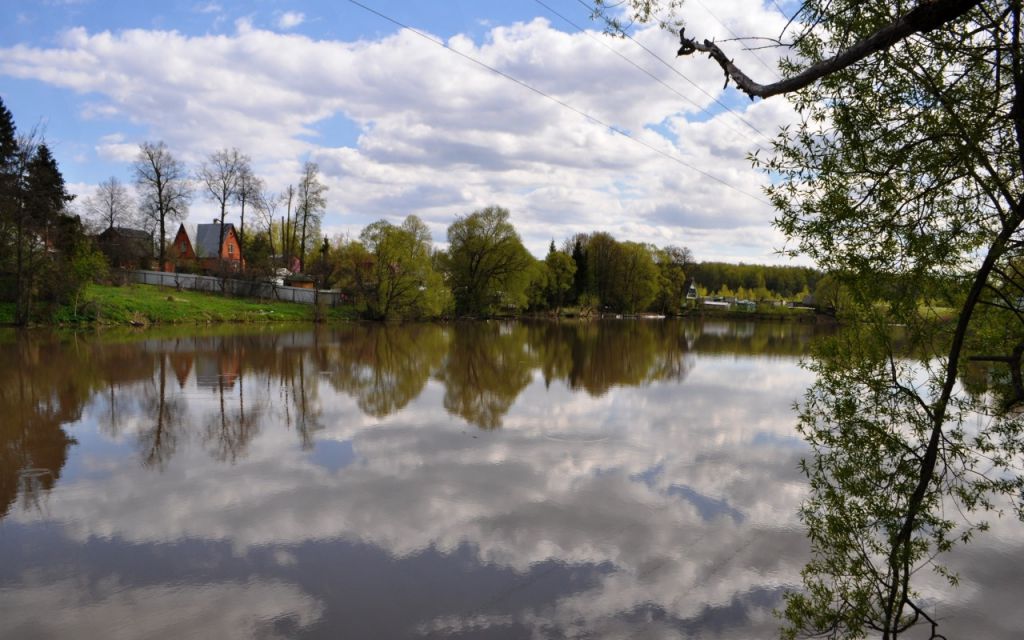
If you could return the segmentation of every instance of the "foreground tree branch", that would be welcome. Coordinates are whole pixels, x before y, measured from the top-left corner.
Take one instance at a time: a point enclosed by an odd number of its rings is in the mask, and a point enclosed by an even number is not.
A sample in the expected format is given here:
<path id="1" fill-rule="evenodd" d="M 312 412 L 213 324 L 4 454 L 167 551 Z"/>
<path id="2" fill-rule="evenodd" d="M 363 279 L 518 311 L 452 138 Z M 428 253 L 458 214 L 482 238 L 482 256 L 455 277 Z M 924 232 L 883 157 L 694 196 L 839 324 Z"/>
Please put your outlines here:
<path id="1" fill-rule="evenodd" d="M 726 85 L 730 78 L 747 96 L 766 98 L 799 90 L 825 77 L 843 69 L 871 55 L 889 48 L 913 34 L 929 32 L 959 18 L 980 4 L 982 0 L 922 0 L 919 5 L 900 18 L 833 56 L 810 66 L 794 76 L 766 85 L 758 83 L 737 67 L 724 51 L 711 40 L 698 41 L 694 38 L 686 38 L 684 28 L 679 31 L 681 45 L 676 56 L 686 56 L 697 52 L 705 53 L 721 67 L 726 75 Z"/>

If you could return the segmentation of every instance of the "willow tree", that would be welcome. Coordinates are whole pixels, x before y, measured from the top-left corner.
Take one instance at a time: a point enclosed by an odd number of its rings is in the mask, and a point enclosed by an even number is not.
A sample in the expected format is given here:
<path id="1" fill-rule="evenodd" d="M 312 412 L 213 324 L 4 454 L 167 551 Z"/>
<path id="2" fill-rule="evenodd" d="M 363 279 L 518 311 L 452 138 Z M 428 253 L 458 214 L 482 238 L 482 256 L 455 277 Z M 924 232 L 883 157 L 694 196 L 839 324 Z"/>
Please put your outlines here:
<path id="1" fill-rule="evenodd" d="M 800 114 L 800 123 L 781 132 L 769 157 L 754 157 L 755 163 L 776 177 L 767 192 L 778 212 L 776 225 L 791 238 L 791 252 L 809 256 L 828 272 L 844 274 L 857 324 L 817 349 L 809 365 L 818 375 L 800 407 L 799 427 L 814 452 L 803 464 L 811 489 L 800 513 L 808 528 L 814 556 L 804 571 L 805 590 L 787 598 L 788 637 L 807 632 L 831 637 L 896 636 L 925 621 L 938 638 L 938 623 L 923 609 L 916 587 L 926 566 L 955 581 L 942 565 L 942 554 L 985 527 L 983 512 L 1008 506 L 1022 516 L 1022 355 L 1024 351 L 1024 179 L 1024 73 L 1020 1 L 936 0 L 905 1 L 807 0 L 798 9 L 781 81 L 761 85 L 736 65 L 720 44 L 680 34 L 679 55 L 707 55 L 736 87 L 754 99 L 785 94 Z M 991 366 L 991 384 L 979 390 L 962 383 L 968 364 Z M 630 0 L 641 19 L 682 3 Z M 895 322 L 907 326 L 898 349 L 891 328 Z M 951 320 L 936 316 L 934 306 L 953 308 Z"/>
<path id="2" fill-rule="evenodd" d="M 446 269 L 457 312 L 468 315 L 487 315 L 511 308 L 519 309 L 526 305 L 526 289 L 530 282 L 529 270 L 534 260 L 522 243 L 518 234 L 509 220 L 510 214 L 507 209 L 491 206 L 456 219 L 447 231 L 449 246 Z"/>
<path id="3" fill-rule="evenodd" d="M 382 319 L 422 318 L 436 317 L 445 309 L 448 293 L 441 276 L 434 270 L 431 258 L 432 244 L 428 229 L 418 217 L 410 214 L 400 227 L 381 219 L 367 226 L 360 235 L 360 240 L 372 258 L 370 262 L 371 276 L 364 281 L 369 311 L 375 316 Z"/>

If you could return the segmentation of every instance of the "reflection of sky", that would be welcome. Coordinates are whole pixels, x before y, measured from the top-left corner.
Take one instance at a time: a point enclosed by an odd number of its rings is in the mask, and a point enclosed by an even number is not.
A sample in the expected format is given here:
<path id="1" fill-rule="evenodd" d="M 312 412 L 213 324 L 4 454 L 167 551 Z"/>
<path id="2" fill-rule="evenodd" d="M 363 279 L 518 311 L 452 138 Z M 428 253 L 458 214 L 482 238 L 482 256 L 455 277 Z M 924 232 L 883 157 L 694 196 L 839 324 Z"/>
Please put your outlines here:
<path id="1" fill-rule="evenodd" d="M 352 441 L 341 441 L 324 440 L 317 443 L 308 456 L 309 460 L 329 471 L 335 472 L 351 464 L 357 458 Z"/>
<path id="2" fill-rule="evenodd" d="M 107 399 L 99 395 L 67 431 L 79 440 L 65 468 L 90 470 L 65 475 L 39 510 L 17 509 L 0 526 L 0 636 L 66 635 L 103 636 L 112 624 L 128 625 L 127 636 L 187 637 L 207 628 L 218 637 L 337 637 L 343 628 L 356 637 L 451 636 L 478 637 L 770 637 L 778 623 L 770 614 L 784 590 L 797 584 L 807 545 L 794 514 L 804 492 L 790 406 L 811 380 L 792 358 L 706 357 L 699 355 L 684 382 L 654 382 L 642 387 L 615 387 L 595 398 L 557 381 L 547 387 L 536 372 L 495 431 L 481 431 L 443 410 L 444 386 L 433 379 L 407 407 L 380 420 L 363 414 L 354 399 L 331 388 L 310 366 L 311 402 L 323 410 L 311 449 L 302 447 L 294 411 L 277 380 L 251 372 L 225 392 L 224 405 L 235 411 L 241 400 L 260 423 L 243 454 L 232 462 L 216 460 L 208 426 L 217 424 L 218 393 L 197 389 L 194 371 L 183 390 L 169 384 L 169 392 L 188 399 L 174 456 L 162 471 L 141 466 L 136 441 L 153 421 L 143 414 L 124 415 L 115 434 L 104 426 Z M 1014 637 L 1011 625 L 985 621 L 983 612 L 1013 594 L 990 598 L 985 575 L 970 564 L 976 558 L 999 579 L 1011 580 L 1010 566 L 1020 567 L 1020 540 L 1009 535 L 996 548 L 974 547 L 960 560 L 969 574 L 954 610 L 987 638 Z M 125 398 L 143 393 L 149 382 L 120 390 Z M 992 612 L 993 622 L 1016 613 Z"/>

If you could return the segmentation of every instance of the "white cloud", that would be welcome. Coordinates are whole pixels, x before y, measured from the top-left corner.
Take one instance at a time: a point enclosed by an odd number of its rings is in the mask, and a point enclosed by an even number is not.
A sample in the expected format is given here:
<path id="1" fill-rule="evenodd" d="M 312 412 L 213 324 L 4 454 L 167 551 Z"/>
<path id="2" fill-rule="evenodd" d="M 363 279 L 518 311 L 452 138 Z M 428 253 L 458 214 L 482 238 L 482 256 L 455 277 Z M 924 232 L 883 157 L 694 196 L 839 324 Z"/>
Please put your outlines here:
<path id="1" fill-rule="evenodd" d="M 0 74 L 37 80 L 80 93 L 84 115 L 127 119 L 150 139 L 163 139 L 190 164 L 218 148 L 236 146 L 253 157 L 261 174 L 277 189 L 294 180 L 306 156 L 321 162 L 330 188 L 326 232 L 357 228 L 382 217 L 399 218 L 415 212 L 428 222 L 438 242 L 454 217 L 491 204 L 506 206 L 530 250 L 542 256 L 551 237 L 601 229 L 624 239 L 689 246 L 698 258 L 773 262 L 780 238 L 769 228 L 773 213 L 760 194 L 767 178 L 751 170 L 745 154 L 764 140 L 731 114 L 696 114 L 700 109 L 720 110 L 707 95 L 722 96 L 720 72 L 704 59 L 673 62 L 702 92 L 626 40 L 556 30 L 544 19 L 492 28 L 481 44 L 461 35 L 449 38 L 448 45 L 632 135 L 680 161 L 673 161 L 407 31 L 356 42 L 318 40 L 256 28 L 250 19 L 239 19 L 232 35 L 187 36 L 173 31 L 129 30 L 116 33 L 70 29 L 55 49 L 16 45 L 0 49 Z M 794 116 L 785 101 L 739 105 L 735 110 L 766 134 Z M 649 48 L 670 57 L 676 47 L 672 35 L 650 28 L 635 36 Z M 620 60 L 607 47 L 621 51 L 693 101 L 687 102 Z M 772 29 L 782 16 L 742 2 L 745 19 Z M 354 134 L 315 134 L 327 121 L 347 123 Z M 289 12 L 278 17 L 281 29 L 302 17 Z M 745 229 L 743 243 L 737 242 L 737 229 Z"/>
<path id="2" fill-rule="evenodd" d="M 139 153 L 139 148 L 137 143 L 133 143 L 125 142 L 125 137 L 121 134 L 112 134 L 101 137 L 95 148 L 97 155 L 105 159 L 126 163 L 133 162 Z"/>
<path id="3" fill-rule="evenodd" d="M 100 637 L 115 640 L 134 638 L 173 639 L 189 637 L 212 637 L 237 640 L 256 637 L 274 637 L 273 622 L 278 617 L 291 617 L 300 629 L 316 624 L 322 614 L 322 606 L 293 585 L 271 582 L 225 583 L 191 586 L 187 589 L 177 585 L 134 586 L 121 584 L 115 579 L 107 578 L 95 585 L 86 585 L 71 579 L 44 584 L 32 584 L 16 591 L 6 590 L 0 600 L 0 617 L 3 628 L 21 630 L 20 637 Z M 45 615 L 39 615 L 39 602 L 50 603 Z"/>
<path id="4" fill-rule="evenodd" d="M 286 11 L 280 15 L 277 21 L 277 26 L 281 29 L 292 29 L 302 24 L 305 20 L 305 16 L 302 12 Z"/>

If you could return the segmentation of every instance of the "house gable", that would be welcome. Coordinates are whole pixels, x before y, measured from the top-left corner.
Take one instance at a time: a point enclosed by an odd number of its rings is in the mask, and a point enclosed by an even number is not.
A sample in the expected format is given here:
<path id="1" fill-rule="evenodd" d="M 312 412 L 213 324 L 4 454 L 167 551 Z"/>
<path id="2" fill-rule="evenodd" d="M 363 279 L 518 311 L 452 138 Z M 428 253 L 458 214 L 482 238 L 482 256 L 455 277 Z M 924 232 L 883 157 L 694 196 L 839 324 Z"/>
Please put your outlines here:
<path id="1" fill-rule="evenodd" d="M 176 260 L 193 260 L 197 257 L 191 241 L 183 224 L 181 224 L 175 238 L 169 255 Z"/>
<path id="2" fill-rule="evenodd" d="M 241 247 L 234 225 L 230 223 L 224 224 L 223 237 L 221 239 L 221 225 L 217 222 L 209 224 L 199 224 L 196 228 L 196 235 L 192 255 L 202 269 L 211 271 L 225 268 L 236 271 L 244 265 L 241 254 Z"/>

